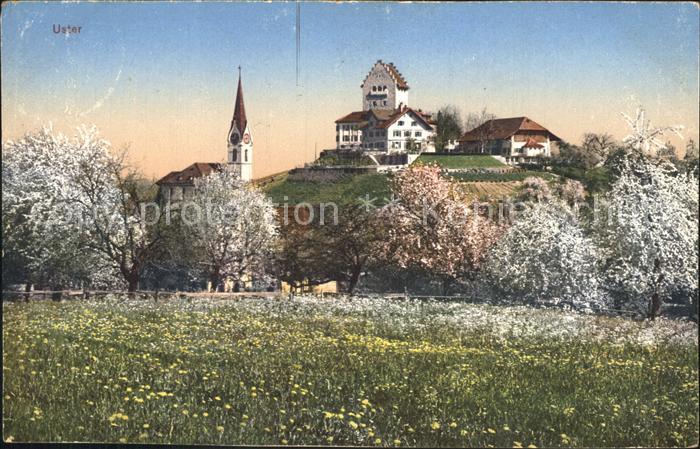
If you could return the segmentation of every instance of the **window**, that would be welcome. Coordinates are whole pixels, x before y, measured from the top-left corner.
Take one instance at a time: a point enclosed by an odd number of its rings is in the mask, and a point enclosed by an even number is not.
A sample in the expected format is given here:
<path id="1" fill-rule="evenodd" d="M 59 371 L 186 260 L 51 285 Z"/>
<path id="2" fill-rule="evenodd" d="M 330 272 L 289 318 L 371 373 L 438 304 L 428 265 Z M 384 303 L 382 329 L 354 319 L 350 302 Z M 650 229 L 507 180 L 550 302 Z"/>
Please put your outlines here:
<path id="1" fill-rule="evenodd" d="M 343 141 L 345 142 L 349 141 L 349 137 L 350 136 L 346 135 L 344 136 L 343 137 Z"/>
<path id="2" fill-rule="evenodd" d="M 375 101 L 377 100 L 373 101 L 373 106 L 377 106 L 377 101 Z"/>
<path id="3" fill-rule="evenodd" d="M 248 150 L 247 148 L 244 152 L 244 162 L 247 162 L 248 160 Z"/>
<path id="4" fill-rule="evenodd" d="M 340 141 L 339 140 L 339 135 L 336 135 L 336 142 Z"/>
<path id="5" fill-rule="evenodd" d="M 383 105 L 386 106 L 387 105 L 387 101 L 385 100 L 383 100 Z"/>
<path id="6" fill-rule="evenodd" d="M 357 140 L 357 136 L 353 135 L 352 137 L 352 141 L 356 142 Z"/>
<path id="7" fill-rule="evenodd" d="M 337 132 L 340 128 L 339 125 L 336 125 L 336 130 Z"/>
<path id="8" fill-rule="evenodd" d="M 420 137 L 422 136 L 422 132 L 420 131 L 416 131 L 414 135 L 416 136 L 414 137 Z"/>
<path id="9" fill-rule="evenodd" d="M 378 144 L 379 148 L 384 148 L 384 142 L 379 142 Z"/>
<path id="10" fill-rule="evenodd" d="M 411 131 L 405 131 L 404 134 L 405 137 L 410 137 L 411 135 Z"/>
<path id="11" fill-rule="evenodd" d="M 412 121 L 411 124 L 411 126 L 415 127 L 416 125 L 417 127 L 417 123 L 416 121 Z"/>
<path id="12" fill-rule="evenodd" d="M 394 137 L 399 137 L 401 136 L 401 132 L 397 130 L 398 131 L 394 131 L 393 134 Z"/>
<path id="13" fill-rule="evenodd" d="M 372 91 L 375 92 L 377 91 L 377 86 L 372 86 Z"/>
<path id="14" fill-rule="evenodd" d="M 398 126 L 402 126 L 404 125 L 404 121 L 398 121 Z"/>
<path id="15" fill-rule="evenodd" d="M 387 91 L 387 86 L 385 85 L 383 85 L 383 90 L 386 91 Z"/>

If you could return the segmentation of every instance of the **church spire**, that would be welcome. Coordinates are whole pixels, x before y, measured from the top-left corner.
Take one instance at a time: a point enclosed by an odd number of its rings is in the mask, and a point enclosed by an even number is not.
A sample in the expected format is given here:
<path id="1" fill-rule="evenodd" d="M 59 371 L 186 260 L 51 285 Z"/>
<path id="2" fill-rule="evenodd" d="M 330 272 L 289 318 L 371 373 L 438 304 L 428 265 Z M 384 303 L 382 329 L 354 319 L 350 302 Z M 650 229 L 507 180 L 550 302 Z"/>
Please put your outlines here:
<path id="1" fill-rule="evenodd" d="M 247 121 L 244 104 L 241 77 L 241 66 L 238 67 L 239 72 L 239 76 L 238 85 L 233 118 L 232 121 L 232 125 L 235 124 L 240 134 L 244 132 L 247 124 Z"/>

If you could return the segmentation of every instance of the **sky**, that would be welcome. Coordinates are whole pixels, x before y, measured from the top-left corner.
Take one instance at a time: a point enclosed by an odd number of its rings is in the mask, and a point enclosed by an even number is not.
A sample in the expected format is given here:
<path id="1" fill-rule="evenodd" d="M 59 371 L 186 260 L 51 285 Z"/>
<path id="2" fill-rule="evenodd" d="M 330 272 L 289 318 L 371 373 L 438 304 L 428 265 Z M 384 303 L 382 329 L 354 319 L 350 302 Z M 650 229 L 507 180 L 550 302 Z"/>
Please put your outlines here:
<path id="1" fill-rule="evenodd" d="M 447 104 L 456 106 L 464 115 L 485 109 L 499 117 L 528 116 L 568 142 L 579 143 L 584 132 L 606 132 L 621 140 L 629 131 L 620 113 L 634 115 L 637 107 L 644 107 L 653 125 L 684 125 L 683 138 L 669 139 L 680 149 L 690 137 L 698 142 L 700 19 L 697 3 L 300 3 L 299 77 L 297 78 L 296 3 L 165 2 L 161 3 L 23 2 L 2 4 L 2 140 L 17 138 L 50 123 L 55 129 L 71 135 L 79 124 L 95 124 L 114 147 L 129 146 L 131 162 L 154 179 L 195 162 L 213 162 L 226 160 L 226 138 L 233 112 L 238 71 L 241 65 L 246 110 L 254 141 L 254 177 L 260 177 L 302 165 L 323 149 L 335 147 L 335 120 L 362 107 L 360 85 L 376 60 L 394 63 L 410 84 L 408 105 L 432 112 Z M 54 25 L 81 27 L 80 33 L 67 35 L 53 33 Z"/>

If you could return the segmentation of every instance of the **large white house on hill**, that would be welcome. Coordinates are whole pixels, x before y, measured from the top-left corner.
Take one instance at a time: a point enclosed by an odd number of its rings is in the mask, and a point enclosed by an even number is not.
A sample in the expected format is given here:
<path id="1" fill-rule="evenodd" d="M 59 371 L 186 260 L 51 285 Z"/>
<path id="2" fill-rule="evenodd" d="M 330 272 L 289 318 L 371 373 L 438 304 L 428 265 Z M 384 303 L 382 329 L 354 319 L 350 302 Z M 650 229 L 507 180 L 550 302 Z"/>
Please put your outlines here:
<path id="1" fill-rule="evenodd" d="M 433 140 L 437 127 L 430 114 L 408 106 L 408 84 L 401 74 L 392 63 L 385 63 L 379 60 L 374 65 L 361 85 L 362 92 L 363 110 L 352 112 L 336 120 L 336 148 L 380 153 L 435 152 Z"/>

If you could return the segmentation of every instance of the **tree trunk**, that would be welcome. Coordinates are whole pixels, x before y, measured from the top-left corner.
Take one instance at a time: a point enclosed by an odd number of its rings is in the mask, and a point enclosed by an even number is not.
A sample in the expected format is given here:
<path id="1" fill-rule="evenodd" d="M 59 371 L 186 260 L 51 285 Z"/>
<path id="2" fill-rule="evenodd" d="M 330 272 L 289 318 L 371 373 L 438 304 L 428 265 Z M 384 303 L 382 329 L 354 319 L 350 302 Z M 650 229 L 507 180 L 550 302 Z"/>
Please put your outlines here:
<path id="1" fill-rule="evenodd" d="M 442 286 L 442 294 L 443 296 L 447 296 L 449 292 L 450 287 L 452 286 L 453 280 L 453 279 L 448 277 L 448 278 L 443 279 Z"/>
<path id="2" fill-rule="evenodd" d="M 134 294 L 138 288 L 139 280 L 139 276 L 137 272 L 131 272 L 127 280 L 128 284 L 128 288 L 129 296 L 133 298 Z"/>
<path id="3" fill-rule="evenodd" d="M 659 314 L 662 302 L 661 297 L 659 292 L 661 284 L 663 280 L 663 275 L 661 272 L 661 262 L 658 258 L 654 260 L 654 273 L 659 273 L 655 283 L 654 290 L 649 304 L 648 317 L 649 319 L 654 320 Z"/>
<path id="4" fill-rule="evenodd" d="M 29 302 L 30 300 L 30 294 L 32 285 L 31 282 L 28 281 L 25 285 L 25 293 L 24 298 L 25 302 Z"/>
<path id="5" fill-rule="evenodd" d="M 351 294 L 352 294 L 358 282 L 360 274 L 361 274 L 361 269 L 359 268 L 355 268 L 357 269 L 354 269 L 348 282 L 347 292 Z"/>
<path id="6" fill-rule="evenodd" d="M 63 292 L 61 291 L 62 287 L 58 286 L 54 286 L 52 289 L 53 291 L 51 295 L 51 299 L 54 301 L 61 301 Z"/>
<path id="7" fill-rule="evenodd" d="M 211 272 L 209 276 L 210 286 L 210 292 L 217 292 L 221 281 L 220 276 L 218 271 L 214 271 L 216 272 Z"/>
<path id="8" fill-rule="evenodd" d="M 654 320 L 659 314 L 661 306 L 661 299 L 659 294 L 656 291 L 652 296 L 649 304 L 648 319 Z"/>

